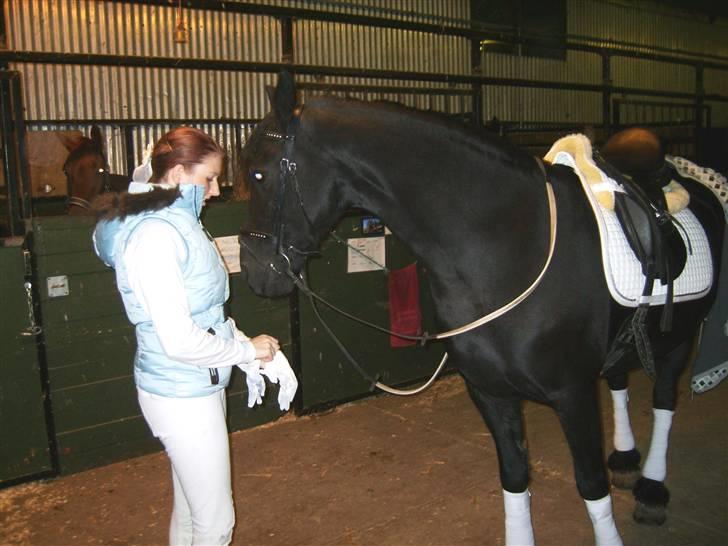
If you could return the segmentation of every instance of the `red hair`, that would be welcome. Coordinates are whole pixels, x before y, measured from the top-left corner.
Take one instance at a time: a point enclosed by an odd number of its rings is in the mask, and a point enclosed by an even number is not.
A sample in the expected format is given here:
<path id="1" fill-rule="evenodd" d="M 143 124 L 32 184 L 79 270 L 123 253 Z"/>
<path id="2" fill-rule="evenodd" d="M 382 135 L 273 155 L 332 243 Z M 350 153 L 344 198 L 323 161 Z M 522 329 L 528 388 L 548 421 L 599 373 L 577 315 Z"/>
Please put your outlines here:
<path id="1" fill-rule="evenodd" d="M 153 173 L 150 182 L 156 182 L 164 178 L 168 171 L 178 165 L 183 165 L 186 171 L 198 164 L 202 163 L 206 158 L 212 155 L 225 155 L 221 147 L 206 133 L 198 129 L 189 127 L 179 127 L 170 131 L 160 138 L 154 147 L 151 159 L 151 164 Z"/>

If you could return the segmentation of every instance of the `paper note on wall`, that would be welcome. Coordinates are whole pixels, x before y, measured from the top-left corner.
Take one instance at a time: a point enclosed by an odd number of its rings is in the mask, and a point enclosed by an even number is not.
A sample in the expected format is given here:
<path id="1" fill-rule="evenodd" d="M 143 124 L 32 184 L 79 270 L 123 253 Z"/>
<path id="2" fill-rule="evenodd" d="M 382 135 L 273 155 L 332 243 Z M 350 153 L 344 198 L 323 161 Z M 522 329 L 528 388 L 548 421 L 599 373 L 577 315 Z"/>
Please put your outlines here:
<path id="1" fill-rule="evenodd" d="M 368 271 L 380 270 L 386 265 L 385 260 L 385 237 L 366 237 L 364 238 L 351 238 L 347 240 L 348 246 L 347 272 L 352 273 Z"/>
<path id="2" fill-rule="evenodd" d="M 215 237 L 215 243 L 220 254 L 223 259 L 224 263 L 229 274 L 241 272 L 240 259 L 240 248 L 237 236 L 228 236 L 224 237 Z"/>

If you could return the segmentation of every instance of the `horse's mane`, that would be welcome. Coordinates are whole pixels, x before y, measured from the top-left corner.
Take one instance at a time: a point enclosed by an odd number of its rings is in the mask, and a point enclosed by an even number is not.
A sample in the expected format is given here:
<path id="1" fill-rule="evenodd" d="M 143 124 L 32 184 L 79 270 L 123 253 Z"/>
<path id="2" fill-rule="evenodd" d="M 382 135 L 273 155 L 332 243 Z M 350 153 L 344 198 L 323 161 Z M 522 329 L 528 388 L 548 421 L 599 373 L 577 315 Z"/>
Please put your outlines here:
<path id="1" fill-rule="evenodd" d="M 493 155 L 505 158 L 514 154 L 525 153 L 509 142 L 483 127 L 469 125 L 454 119 L 441 112 L 432 110 L 424 110 L 387 100 L 367 101 L 350 98 L 342 98 L 330 95 L 322 95 L 311 99 L 307 103 L 308 107 L 329 111 L 345 111 L 346 115 L 371 122 L 381 122 L 393 127 L 400 121 L 405 122 L 402 127 L 408 127 L 421 125 L 430 128 L 437 128 L 447 135 L 448 141 L 459 145 L 473 147 Z M 412 137 L 411 133 L 408 138 Z"/>

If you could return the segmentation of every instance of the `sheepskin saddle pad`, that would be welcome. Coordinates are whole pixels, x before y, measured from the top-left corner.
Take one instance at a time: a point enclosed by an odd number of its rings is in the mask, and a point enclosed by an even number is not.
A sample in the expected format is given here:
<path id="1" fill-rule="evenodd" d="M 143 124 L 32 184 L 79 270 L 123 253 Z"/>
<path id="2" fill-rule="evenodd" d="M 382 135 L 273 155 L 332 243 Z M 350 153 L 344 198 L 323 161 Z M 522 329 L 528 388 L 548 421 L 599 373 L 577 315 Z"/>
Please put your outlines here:
<path id="1" fill-rule="evenodd" d="M 615 301 L 626 307 L 637 307 L 641 304 L 653 305 L 664 305 L 668 296 L 667 287 L 656 278 L 650 295 L 643 296 L 646 280 L 642 266 L 629 244 L 614 210 L 614 192 L 625 192 L 624 188 L 598 168 L 592 157 L 591 143 L 585 135 L 573 134 L 558 140 L 544 158 L 553 164 L 560 164 L 570 166 L 577 175 L 591 206 L 599 229 L 605 278 L 611 294 Z M 712 257 L 705 232 L 695 216 L 688 208 L 689 194 L 679 183 L 673 180 L 663 188 L 669 212 L 680 227 L 679 231 L 688 252 L 687 261 L 681 273 L 674 281 L 673 302 L 686 301 L 702 297 L 710 290 L 713 274 Z"/>

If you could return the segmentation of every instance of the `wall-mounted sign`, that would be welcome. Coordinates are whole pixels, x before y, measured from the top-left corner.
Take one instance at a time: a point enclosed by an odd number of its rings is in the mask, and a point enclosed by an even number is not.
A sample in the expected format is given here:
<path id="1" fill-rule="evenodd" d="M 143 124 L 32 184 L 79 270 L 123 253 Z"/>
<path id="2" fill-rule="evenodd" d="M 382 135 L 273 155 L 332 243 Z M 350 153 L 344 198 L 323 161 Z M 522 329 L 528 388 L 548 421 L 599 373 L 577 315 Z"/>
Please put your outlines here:
<path id="1" fill-rule="evenodd" d="M 385 260 L 385 237 L 375 237 L 351 238 L 347 240 L 348 248 L 347 273 L 380 270 L 386 265 Z"/>
<path id="2" fill-rule="evenodd" d="M 215 243 L 221 256 L 225 264 L 228 274 L 237 273 L 241 272 L 240 259 L 240 246 L 238 240 L 238 236 L 234 235 L 233 236 L 217 237 L 215 239 Z"/>
<path id="3" fill-rule="evenodd" d="M 47 277 L 47 281 L 48 297 L 51 298 L 65 296 L 69 295 L 69 290 L 68 277 L 65 275 L 61 275 L 59 276 L 55 276 Z"/>

